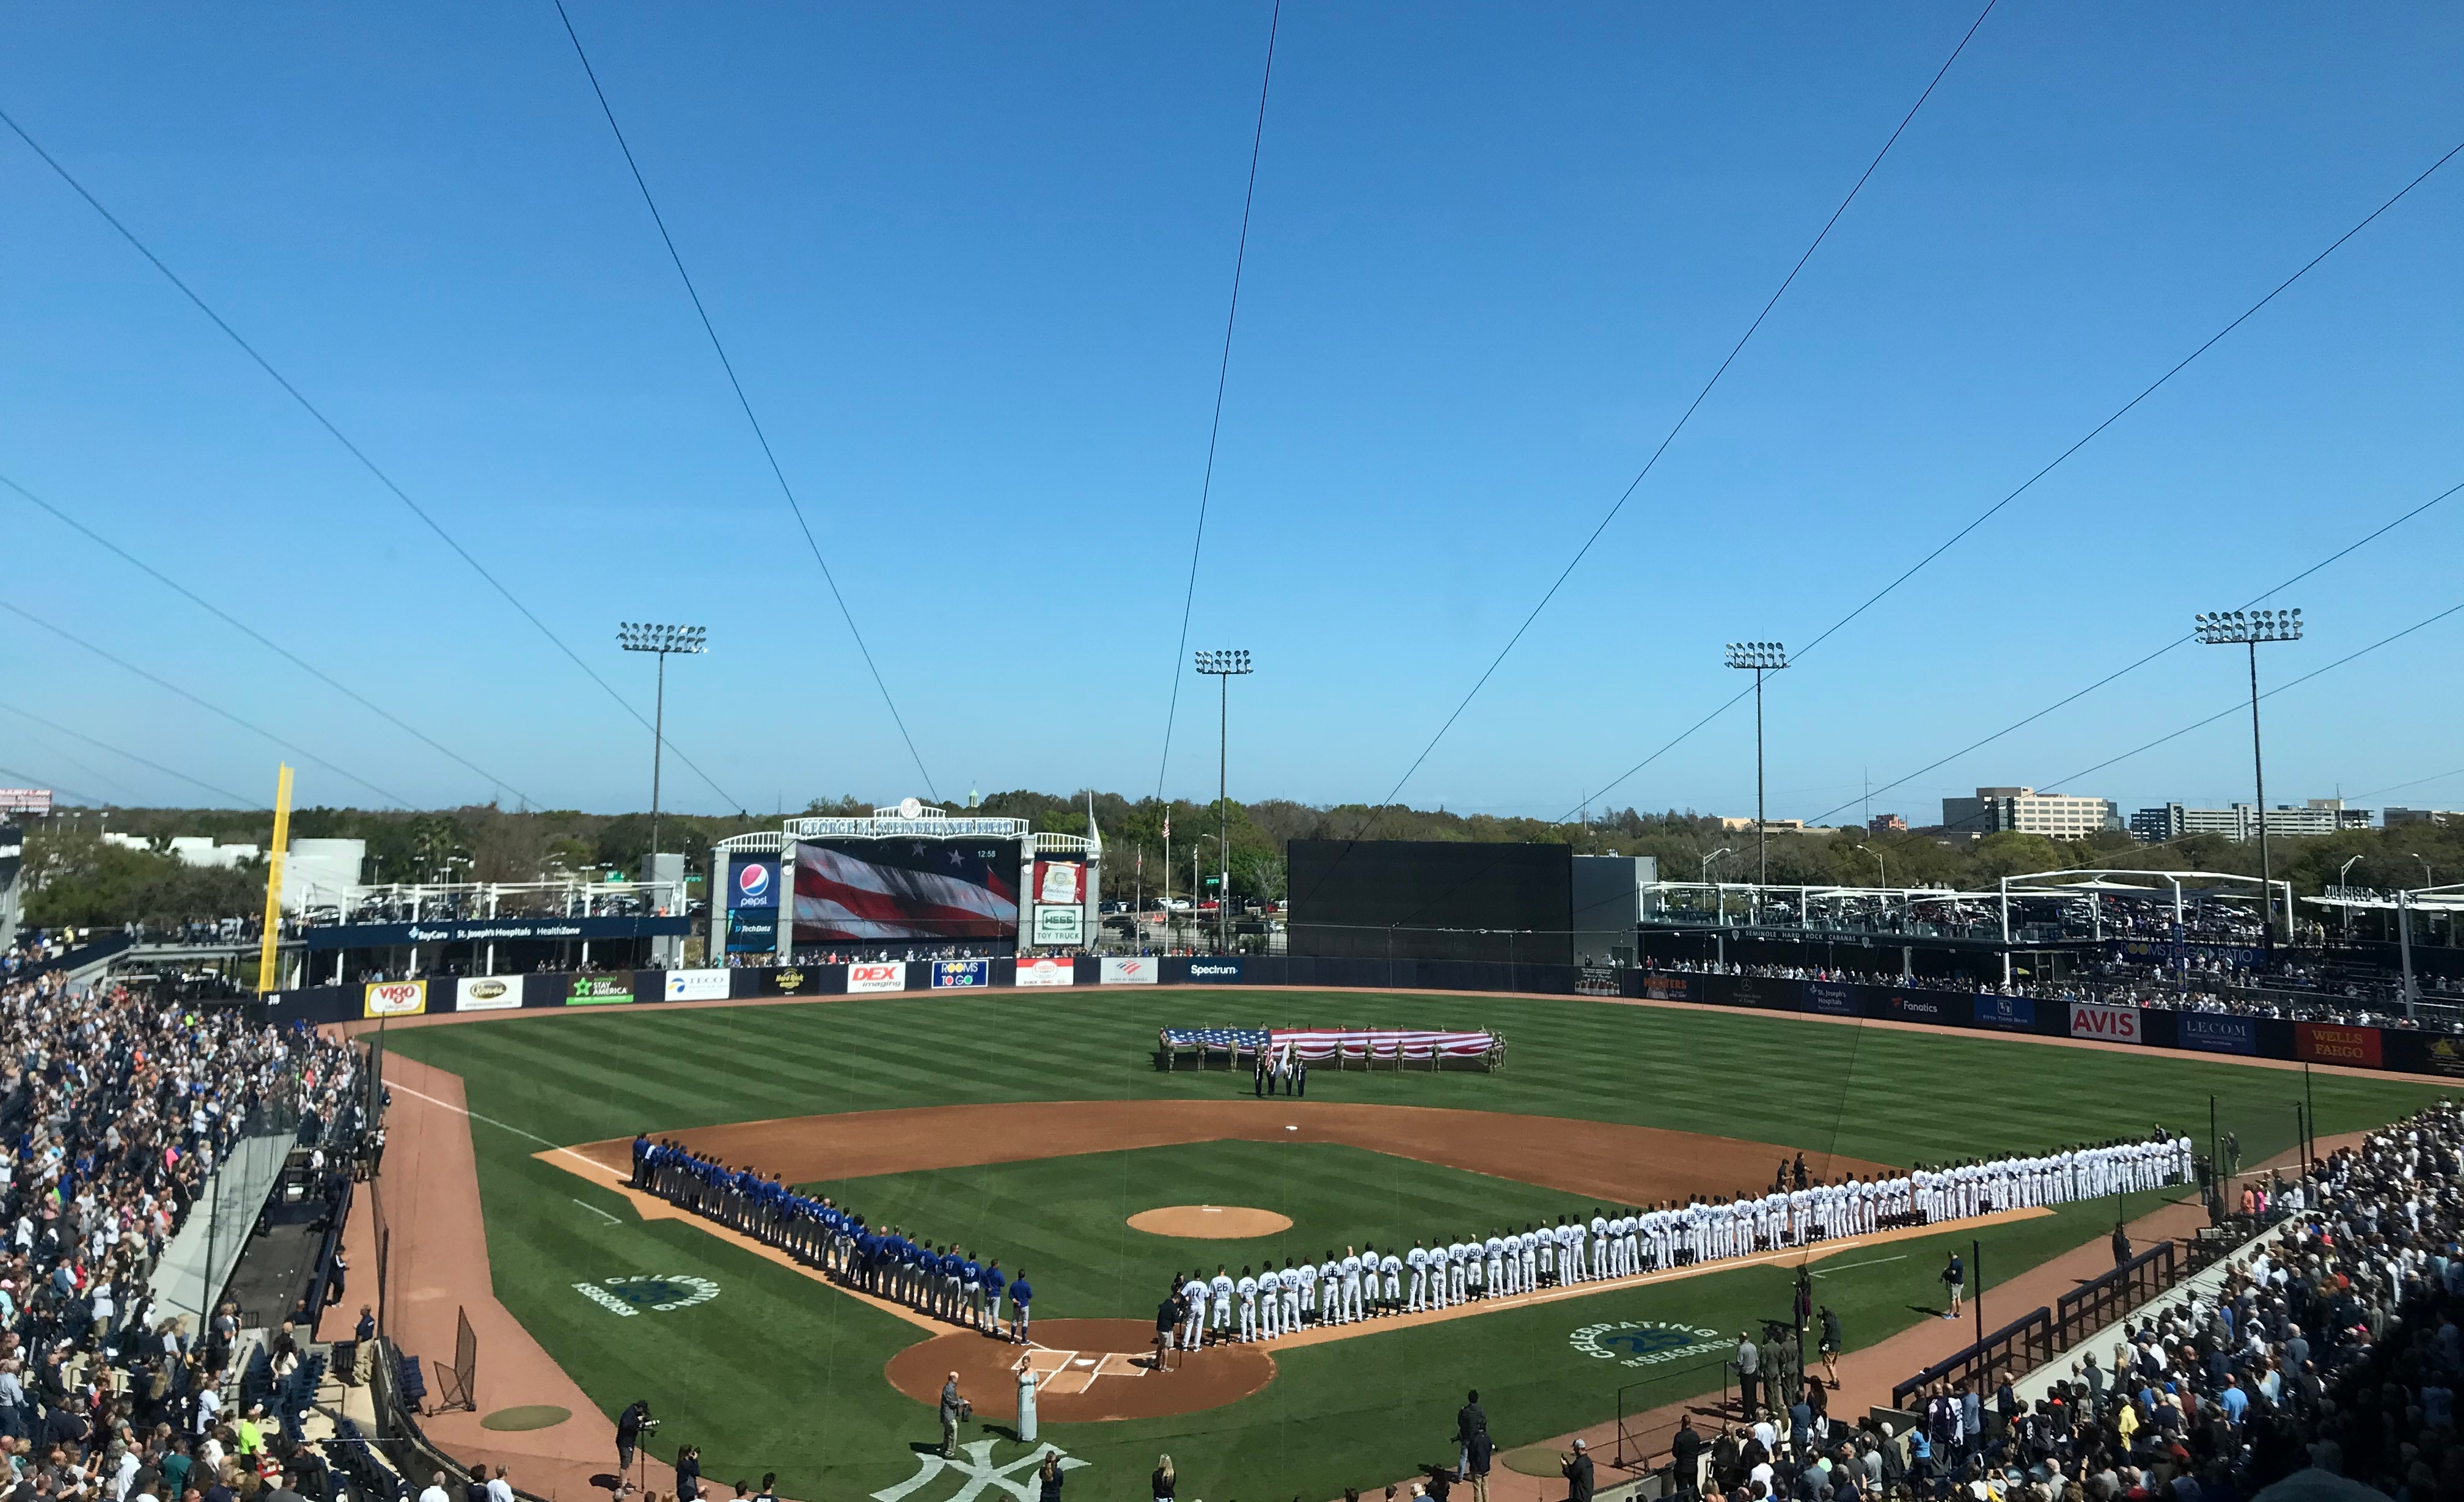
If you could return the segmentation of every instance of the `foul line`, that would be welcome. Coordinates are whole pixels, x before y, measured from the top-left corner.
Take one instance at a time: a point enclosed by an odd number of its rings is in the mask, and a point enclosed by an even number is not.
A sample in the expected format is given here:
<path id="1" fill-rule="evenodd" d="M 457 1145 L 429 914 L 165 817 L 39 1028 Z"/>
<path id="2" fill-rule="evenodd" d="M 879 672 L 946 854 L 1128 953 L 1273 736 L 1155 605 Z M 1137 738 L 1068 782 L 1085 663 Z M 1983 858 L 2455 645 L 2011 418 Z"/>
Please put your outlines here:
<path id="1" fill-rule="evenodd" d="M 585 1163 L 594 1161 L 571 1149 L 532 1132 L 471 1111 L 467 1106 L 459 1105 L 427 1093 L 407 1085 L 388 1081 L 383 1087 L 389 1092 L 398 1091 L 460 1115 L 469 1119 L 483 1122 L 546 1146 L 553 1152 L 564 1154 Z"/>
<path id="2" fill-rule="evenodd" d="M 605 1219 L 608 1223 L 622 1225 L 621 1219 L 576 1197 L 570 1197 L 573 1203 Z"/>
<path id="3" fill-rule="evenodd" d="M 1824 1277 L 1850 1270 L 1900 1261 L 1906 1260 L 1906 1253 L 1891 1257 L 1876 1259 L 1815 1272 L 1812 1275 L 1818 1277 Z"/>

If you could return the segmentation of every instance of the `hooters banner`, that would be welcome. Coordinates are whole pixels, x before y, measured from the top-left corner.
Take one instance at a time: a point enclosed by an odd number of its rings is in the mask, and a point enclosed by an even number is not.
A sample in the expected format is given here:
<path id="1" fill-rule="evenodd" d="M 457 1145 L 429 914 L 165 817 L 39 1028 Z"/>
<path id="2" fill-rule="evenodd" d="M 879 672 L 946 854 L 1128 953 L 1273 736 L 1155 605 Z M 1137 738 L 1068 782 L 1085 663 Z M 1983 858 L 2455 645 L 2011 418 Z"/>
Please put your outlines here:
<path id="1" fill-rule="evenodd" d="M 2123 1043 L 2138 1043 L 2141 1039 L 2139 1008 L 2084 1004 L 2074 1004 L 2071 1008 L 2070 1033 L 2073 1037 Z"/>

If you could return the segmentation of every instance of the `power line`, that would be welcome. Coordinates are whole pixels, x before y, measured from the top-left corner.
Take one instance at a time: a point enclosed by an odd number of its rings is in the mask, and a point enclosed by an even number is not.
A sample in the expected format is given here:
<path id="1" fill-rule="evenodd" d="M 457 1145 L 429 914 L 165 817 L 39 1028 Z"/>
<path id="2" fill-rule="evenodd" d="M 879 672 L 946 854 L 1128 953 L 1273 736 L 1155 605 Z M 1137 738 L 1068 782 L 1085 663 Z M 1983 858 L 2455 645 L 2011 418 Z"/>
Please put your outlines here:
<path id="1" fill-rule="evenodd" d="M 31 773 L 0 765 L 0 776 L 6 776 L 29 785 L 44 785 L 56 792 L 70 794 L 89 806 L 110 806 L 113 801 L 83 790 L 67 786 L 54 780 L 46 779 Z"/>
<path id="2" fill-rule="evenodd" d="M 2409 194 L 2464 149 L 2464 142 L 2459 142 L 2343 234 L 2046 464 L 1882 587 L 1836 621 L 1793 654 L 1801 659 L 2010 504 L 2108 429 Z M 1608 792 L 1665 752 L 1667 746 L 1595 791 L 1595 796 Z M 1690 735 L 1730 705 L 1726 704 L 1684 734 Z"/>
<path id="3" fill-rule="evenodd" d="M 1641 467 L 1502 648 L 1348 844 L 1364 839 L 1447 733 L 1622 510 L 1776 306 L 1916 117 L 1994 8 L 1995 0 L 1989 1 L 1775 290 Z M 1747 696 L 1741 693 L 1595 794 L 1603 794 L 1649 764 Z"/>
<path id="4" fill-rule="evenodd" d="M 0 711 L 13 714 L 55 732 L 90 744 L 163 774 L 206 789 L 246 809 L 260 806 L 258 801 L 233 792 L 51 720 L 14 705 L 0 702 Z"/>
<path id="5" fill-rule="evenodd" d="M 2464 612 L 2464 603 L 2459 603 L 2394 632 L 2332 662 L 2261 693 L 2258 697 L 2264 699 L 2316 678 L 2451 616 Z M 2246 699 L 2224 710 L 2091 766 L 2043 785 L 2055 789 L 2227 718 L 2240 713 L 2249 706 Z"/>
<path id="6" fill-rule="evenodd" d="M 1272 11 L 1236 256 L 1208 444 L 1178 638 L 1172 661 L 1167 720 L 1159 760 L 1156 797 L 1161 801 L 1177 716 L 1177 696 L 1182 675 L 1215 465 L 1243 274 L 1245 264 L 1245 246 L 1250 225 L 1280 16 L 1280 0 L 1276 0 Z"/>
<path id="7" fill-rule="evenodd" d="M 497 787 L 512 791 L 528 802 L 538 802 L 512 784 L 430 738 L 416 727 L 294 653 L 234 616 L 142 560 L 8 475 L 0 474 L 0 484 L 109 552 L 328 687 Z"/>
<path id="8" fill-rule="evenodd" d="M 408 801 L 202 697 L 188 690 L 138 666 L 8 601 L 0 600 L 0 609 L 14 615 L 234 724 L 351 782 L 356 783 L 405 808 L 414 806 Z"/>
<path id="9" fill-rule="evenodd" d="M 937 801 L 934 784 L 819 544 L 680 254 L 561 0 L 555 0 L 557 11 L 644 201 L 777 483 L 787 503 L 865 663 L 928 789 Z"/>
<path id="10" fill-rule="evenodd" d="M 399 485 L 264 356 L 18 123 L 6 110 L 0 110 L 0 121 L 110 227 L 213 324 L 347 453 L 532 626 L 644 728 L 654 728 L 637 710 Z M 727 804 L 742 806 L 671 741 L 670 748 Z"/>
<path id="11" fill-rule="evenodd" d="M 1806 821 L 1817 825 L 1865 797 L 1888 791 L 1933 771 L 2019 729 L 2044 718 L 2190 642 L 2194 635 L 2186 632 L 2123 667 L 1913 772 L 1860 793 L 1859 799 L 1846 800 Z M 2241 608 L 2249 608 L 2286 589 L 2436 506 L 2464 490 L 2464 483 L 2457 483 L 2286 580 L 2244 602 Z"/>

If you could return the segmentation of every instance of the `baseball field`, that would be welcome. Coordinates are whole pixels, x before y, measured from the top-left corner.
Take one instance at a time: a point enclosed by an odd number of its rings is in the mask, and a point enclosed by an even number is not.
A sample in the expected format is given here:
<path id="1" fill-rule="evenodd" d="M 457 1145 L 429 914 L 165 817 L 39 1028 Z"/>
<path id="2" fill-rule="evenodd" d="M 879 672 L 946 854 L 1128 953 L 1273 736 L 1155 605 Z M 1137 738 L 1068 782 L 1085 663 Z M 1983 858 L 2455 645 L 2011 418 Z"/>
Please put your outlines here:
<path id="1" fill-rule="evenodd" d="M 686 1218 L 651 1218 L 603 1171 L 635 1131 L 679 1138 L 1032 1276 L 1039 1336 L 1071 1349 L 1127 1351 L 1175 1272 L 1457 1237 L 1707 1188 L 1762 1189 L 1782 1159 L 1803 1152 L 1815 1173 L 2040 1151 L 2166 1128 L 2207 1141 L 2211 1106 L 2250 1164 L 2293 1146 L 2299 1102 L 2322 1137 L 2390 1121 L 2436 1096 L 2427 1084 L 1740 1012 L 1550 999 L 1118 989 L 935 994 L 821 1004 L 547 1014 L 389 1031 L 386 1049 L 461 1077 L 495 1295 L 605 1414 L 646 1397 L 666 1420 L 658 1449 L 697 1443 L 712 1484 L 776 1471 L 786 1496 L 946 1502 L 970 1482 L 918 1457 L 939 1439 L 922 1386 L 963 1365 L 979 1412 L 966 1436 L 994 1469 L 1030 1453 L 1010 1436 L 1001 1349 L 864 1302 Z M 1183 1497 L 1334 1497 L 1344 1486 L 1377 1487 L 1449 1455 L 1453 1413 L 1467 1386 L 1480 1387 L 1501 1449 L 1556 1436 L 1634 1408 L 1718 1388 L 1723 1349 L 1748 1322 L 1786 1312 L 1795 1270 L 1777 1260 L 1420 1324 L 1374 1322 L 1159 1377 L 1107 1365 L 1052 1390 L 1040 1436 L 1068 1454 L 1070 1497 L 1138 1498 L 1158 1451 L 1177 1457 Z M 1154 1043 L 1161 1026 L 1490 1027 L 1510 1044 L 1500 1072 L 1313 1071 L 1306 1102 L 1251 1099 L 1248 1073 L 1159 1070 Z M 1990 1285 L 2101 1236 L 2157 1198 L 2144 1194 L 1898 1242 L 1815 1264 L 1854 1349 L 1930 1317 L 1945 1252 L 1979 1241 Z M 1289 1228 L 1249 1239 L 1181 1239 L 1133 1228 L 1131 1216 L 1177 1204 L 1252 1208 L 1289 1220 Z"/>

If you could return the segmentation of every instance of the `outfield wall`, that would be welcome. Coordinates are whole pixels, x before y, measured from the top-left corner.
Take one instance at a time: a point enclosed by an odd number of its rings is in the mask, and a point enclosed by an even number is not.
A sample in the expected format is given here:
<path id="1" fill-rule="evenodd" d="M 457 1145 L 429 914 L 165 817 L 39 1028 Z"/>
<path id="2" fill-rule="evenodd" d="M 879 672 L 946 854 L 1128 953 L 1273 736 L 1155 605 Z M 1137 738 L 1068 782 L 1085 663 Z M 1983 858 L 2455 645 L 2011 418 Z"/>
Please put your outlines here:
<path id="1" fill-rule="evenodd" d="M 1530 993 L 1618 997 L 2094 1041 L 2222 1056 L 2264 1058 L 2464 1079 L 2464 1037 L 2442 1033 L 2203 1012 L 2093 1005 L 1955 990 L 1737 976 L 1485 962 L 1252 956 L 898 961 L 586 974 L 550 973 L 367 983 L 267 993 L 268 1021 L 323 1023 L 428 1015 L 861 994 L 935 994 L 1056 987 L 1237 985 Z"/>

